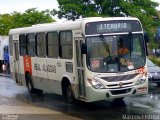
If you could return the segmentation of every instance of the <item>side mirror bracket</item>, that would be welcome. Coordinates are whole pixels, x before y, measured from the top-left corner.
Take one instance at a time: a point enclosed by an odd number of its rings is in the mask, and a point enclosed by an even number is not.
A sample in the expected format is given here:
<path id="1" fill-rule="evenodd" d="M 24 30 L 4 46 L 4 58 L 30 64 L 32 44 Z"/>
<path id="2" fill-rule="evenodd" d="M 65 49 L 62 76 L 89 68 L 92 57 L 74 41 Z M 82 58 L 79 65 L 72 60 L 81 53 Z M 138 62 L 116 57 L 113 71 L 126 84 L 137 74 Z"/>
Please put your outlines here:
<path id="1" fill-rule="evenodd" d="M 144 38 L 145 44 L 146 56 L 148 56 L 148 54 L 147 43 L 149 42 L 149 38 L 147 34 L 148 33 L 144 33 Z"/>

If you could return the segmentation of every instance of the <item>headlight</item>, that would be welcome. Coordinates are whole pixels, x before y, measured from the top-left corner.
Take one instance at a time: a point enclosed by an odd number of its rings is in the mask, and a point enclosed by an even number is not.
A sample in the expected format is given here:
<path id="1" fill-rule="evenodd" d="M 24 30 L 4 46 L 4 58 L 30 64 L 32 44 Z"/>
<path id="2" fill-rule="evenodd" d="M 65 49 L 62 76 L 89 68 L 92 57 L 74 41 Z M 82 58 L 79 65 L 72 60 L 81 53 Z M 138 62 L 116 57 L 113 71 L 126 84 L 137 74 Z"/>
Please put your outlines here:
<path id="1" fill-rule="evenodd" d="M 144 76 L 140 77 L 140 79 L 138 79 L 135 85 L 139 85 L 144 83 L 146 80 L 146 76 L 142 75 Z"/>
<path id="2" fill-rule="evenodd" d="M 152 78 L 152 73 L 147 73 L 148 77 L 148 78 Z"/>
<path id="3" fill-rule="evenodd" d="M 97 76 L 96 76 L 92 79 L 89 78 L 87 79 L 90 84 L 91 84 L 93 88 L 98 89 L 104 89 L 105 88 L 103 84 L 99 82 L 99 79 L 101 79 Z"/>
<path id="4" fill-rule="evenodd" d="M 160 75 L 156 72 L 153 74 L 156 76 Z"/>

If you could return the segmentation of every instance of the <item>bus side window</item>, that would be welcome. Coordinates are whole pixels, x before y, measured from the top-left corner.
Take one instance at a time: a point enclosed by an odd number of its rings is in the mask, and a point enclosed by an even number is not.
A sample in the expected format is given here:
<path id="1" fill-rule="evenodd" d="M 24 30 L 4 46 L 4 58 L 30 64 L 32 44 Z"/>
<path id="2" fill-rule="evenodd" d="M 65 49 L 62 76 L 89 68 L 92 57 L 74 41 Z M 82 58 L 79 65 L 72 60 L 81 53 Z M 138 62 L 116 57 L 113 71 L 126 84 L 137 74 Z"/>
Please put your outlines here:
<path id="1" fill-rule="evenodd" d="M 27 42 L 28 44 L 27 45 L 28 55 L 34 57 L 35 55 L 35 34 L 33 33 L 29 34 L 28 34 L 26 38 L 27 38 Z"/>
<path id="2" fill-rule="evenodd" d="M 19 46 L 20 52 L 20 56 L 25 56 L 27 53 L 27 40 L 25 34 L 21 34 L 19 37 Z"/>
<path id="3" fill-rule="evenodd" d="M 49 32 L 47 35 L 47 56 L 51 58 L 58 58 L 59 52 L 59 43 L 58 39 L 59 41 L 58 36 L 58 32 Z"/>
<path id="4" fill-rule="evenodd" d="M 9 37 L 9 52 L 12 57 L 13 54 L 13 42 L 11 34 Z"/>
<path id="5" fill-rule="evenodd" d="M 37 44 L 36 43 L 37 47 L 37 51 L 35 52 L 37 52 L 37 56 L 40 57 L 46 57 L 46 37 L 45 33 L 37 33 L 37 39 L 36 37 L 37 42 L 36 40 Z"/>
<path id="6" fill-rule="evenodd" d="M 61 32 L 60 33 L 60 54 L 61 56 L 59 57 L 66 59 L 71 59 L 73 55 L 73 44 L 72 46 L 73 42 L 72 33 L 71 31 L 63 31 Z"/>

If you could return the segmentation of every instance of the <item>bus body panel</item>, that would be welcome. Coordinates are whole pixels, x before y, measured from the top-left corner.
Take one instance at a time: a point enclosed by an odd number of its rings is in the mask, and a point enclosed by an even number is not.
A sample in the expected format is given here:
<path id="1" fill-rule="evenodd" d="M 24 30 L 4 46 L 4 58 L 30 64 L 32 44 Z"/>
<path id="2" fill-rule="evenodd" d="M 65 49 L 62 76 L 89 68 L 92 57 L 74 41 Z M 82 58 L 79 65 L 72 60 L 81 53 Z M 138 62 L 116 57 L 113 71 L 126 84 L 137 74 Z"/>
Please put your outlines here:
<path id="1" fill-rule="evenodd" d="M 118 75 L 114 73 L 110 74 L 98 73 L 99 74 L 95 73 L 90 72 L 90 71 L 86 73 L 88 75 L 86 75 L 87 77 L 94 76 L 99 76 L 100 78 L 109 77 L 115 77 L 127 75 L 129 74 L 132 75 L 136 74 L 134 78 L 129 80 L 119 81 L 111 82 L 107 82 L 103 79 L 100 80 L 100 82 L 108 89 L 103 89 L 99 90 L 95 89 L 86 81 L 86 102 L 91 102 L 105 100 L 110 100 L 118 98 L 123 98 L 129 96 L 134 96 L 139 95 L 148 94 L 148 81 L 146 80 L 144 84 L 139 85 L 135 85 L 135 82 L 136 84 L 138 78 L 139 78 L 143 75 L 142 73 L 138 73 L 136 69 L 135 71 L 125 72 L 127 73 L 121 73 L 117 76 Z M 123 86 L 118 85 L 121 83 L 123 83 Z M 107 87 L 107 86 L 111 86 L 112 87 Z M 87 79 L 86 77 L 85 79 Z M 148 79 L 147 77 L 146 79 Z"/>
<path id="2" fill-rule="evenodd" d="M 35 25 L 31 27 L 14 29 L 10 30 L 9 35 L 13 37 L 13 41 L 19 40 L 19 35 L 24 34 L 34 33 L 34 34 L 43 32 L 47 33 L 57 31 L 59 35 L 61 31 L 65 31 L 69 30 L 72 31 L 72 48 L 73 57 L 70 59 L 64 59 L 59 56 L 56 58 L 43 57 L 20 56 L 18 62 L 19 66 L 18 71 L 15 71 L 15 50 L 13 49 L 14 54 L 10 56 L 11 72 L 13 75 L 16 82 L 16 72 L 18 75 L 19 81 L 22 85 L 26 85 L 26 81 L 25 76 L 28 72 L 31 76 L 34 84 L 34 88 L 40 89 L 46 92 L 51 93 L 55 93 L 61 95 L 63 94 L 62 87 L 62 81 L 65 79 L 69 80 L 70 84 L 71 84 L 74 95 L 75 98 L 83 101 L 90 102 L 104 100 L 119 98 L 135 95 L 142 95 L 148 93 L 148 81 L 146 80 L 143 84 L 135 85 L 137 82 L 144 74 L 139 73 L 131 79 L 120 81 L 108 82 L 101 78 L 110 77 L 120 77 L 124 75 L 128 76 L 128 74 L 136 74 L 137 70 L 132 70 L 119 73 L 121 74 L 113 73 L 104 73 L 91 71 L 87 65 L 87 54 L 82 54 L 81 49 L 82 43 L 86 43 L 86 38 L 92 36 L 100 36 L 96 34 L 94 35 L 85 35 L 85 25 L 90 22 L 110 21 L 119 20 L 135 20 L 140 21 L 136 18 L 125 18 L 121 17 L 117 18 L 91 18 L 79 20 L 75 21 L 76 22 L 53 23 L 41 25 Z M 100 77 L 99 82 L 103 84 L 106 87 L 102 89 L 96 89 L 89 83 L 89 79 L 93 79 L 96 76 Z M 129 33 L 106 33 L 106 35 L 116 35 L 127 34 Z M 30 69 L 26 68 L 27 65 L 26 58 L 29 57 L 30 61 Z M 118 93 L 115 95 L 112 94 L 112 91 L 116 91 Z M 139 31 L 138 34 L 143 34 L 143 31 Z M 129 88 L 129 92 L 123 94 L 123 91 L 128 91 Z M 120 86 L 113 86 L 116 84 Z M 137 34 L 134 31 L 133 34 Z M 146 65 L 144 65 L 146 71 Z M 119 90 L 121 94 L 118 94 Z M 122 88 L 121 86 L 121 82 L 122 84 Z M 112 87 L 108 87 L 108 86 L 112 86 Z"/>
<path id="3" fill-rule="evenodd" d="M 96 90 L 91 87 L 86 87 L 87 95 L 86 102 L 91 102 L 104 100 L 108 101 L 106 100 L 110 100 L 118 98 L 122 98 L 130 96 L 143 95 L 141 94 L 145 95 L 143 94 L 148 94 L 148 86 L 146 85 L 142 85 L 138 86 L 130 87 L 124 89 L 125 90 L 131 89 L 130 92 L 123 94 L 116 95 L 112 95 L 111 91 L 113 90 L 106 89 L 108 90 L 104 89 L 100 90 Z M 135 90 L 138 90 L 138 88 L 146 88 L 146 90 L 142 92 L 140 92 L 134 93 Z M 119 91 L 123 91 L 123 89 L 119 89 L 116 90 Z M 148 82 L 144 83 L 147 84 L 148 84 Z"/>

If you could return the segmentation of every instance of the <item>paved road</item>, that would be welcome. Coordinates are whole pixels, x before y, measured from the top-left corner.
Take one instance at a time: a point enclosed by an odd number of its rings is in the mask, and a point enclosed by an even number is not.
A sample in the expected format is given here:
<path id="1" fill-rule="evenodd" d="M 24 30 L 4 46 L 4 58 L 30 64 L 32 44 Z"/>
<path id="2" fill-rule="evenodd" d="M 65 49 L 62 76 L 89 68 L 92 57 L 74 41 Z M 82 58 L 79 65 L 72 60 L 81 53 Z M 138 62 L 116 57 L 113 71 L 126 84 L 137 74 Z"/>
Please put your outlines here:
<path id="1" fill-rule="evenodd" d="M 15 83 L 9 76 L 5 77 L 5 75 L 1 75 L 0 80 L 0 120 L 49 120 L 53 119 L 60 120 L 77 120 L 79 119 L 73 116 L 69 115 L 57 110 L 51 109 L 48 107 L 41 105 L 36 104 L 34 101 L 39 101 L 41 97 L 36 95 L 30 96 L 30 95 L 27 90 L 26 87 L 18 86 Z M 33 100 L 32 98 L 33 96 Z"/>
<path id="2" fill-rule="evenodd" d="M 125 98 L 124 101 L 118 102 L 102 102 L 92 103 L 90 104 L 78 101 L 75 102 L 75 104 L 66 104 L 64 101 L 62 96 L 60 96 L 53 94 L 34 94 L 30 95 L 27 90 L 26 87 L 18 86 L 15 83 L 10 77 L 1 76 L 0 79 L 0 112 L 1 116 L 0 116 L 2 120 L 11 120 L 15 119 L 22 120 L 120 120 L 124 119 L 127 120 L 134 119 L 139 120 L 137 119 L 143 120 L 141 119 L 148 120 L 156 120 L 160 119 L 160 88 L 157 87 L 156 84 L 151 84 L 150 87 L 149 93 L 148 95 L 132 97 Z"/>

